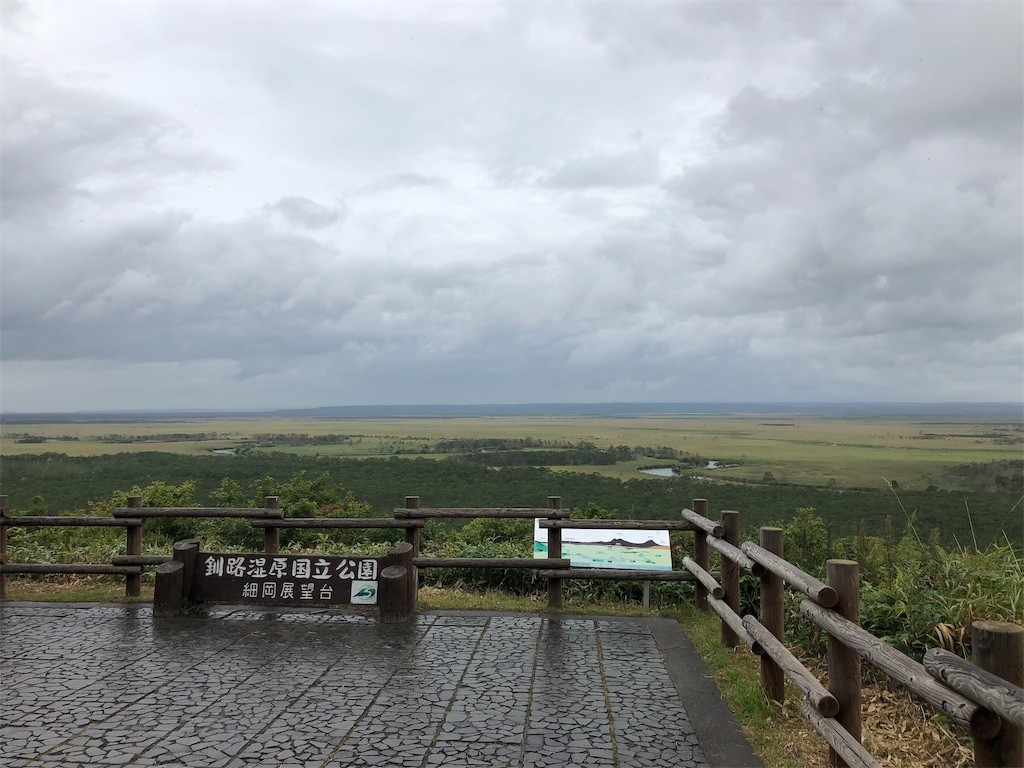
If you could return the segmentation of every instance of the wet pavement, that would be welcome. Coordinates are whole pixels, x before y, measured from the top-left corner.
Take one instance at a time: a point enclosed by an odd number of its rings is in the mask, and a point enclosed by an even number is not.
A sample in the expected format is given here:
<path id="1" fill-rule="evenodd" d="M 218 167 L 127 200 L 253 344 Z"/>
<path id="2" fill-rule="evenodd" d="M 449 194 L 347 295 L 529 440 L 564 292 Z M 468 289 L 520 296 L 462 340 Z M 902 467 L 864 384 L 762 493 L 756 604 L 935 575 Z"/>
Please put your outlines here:
<path id="1" fill-rule="evenodd" d="M 329 611 L 218 607 L 204 615 L 153 620 L 149 605 L 0 604 L 0 766 L 328 766 L 448 766 L 634 768 L 699 768 L 710 765 L 755 765 L 756 761 L 677 624 L 669 620 L 427 612 L 406 625 L 380 625 L 373 616 Z"/>

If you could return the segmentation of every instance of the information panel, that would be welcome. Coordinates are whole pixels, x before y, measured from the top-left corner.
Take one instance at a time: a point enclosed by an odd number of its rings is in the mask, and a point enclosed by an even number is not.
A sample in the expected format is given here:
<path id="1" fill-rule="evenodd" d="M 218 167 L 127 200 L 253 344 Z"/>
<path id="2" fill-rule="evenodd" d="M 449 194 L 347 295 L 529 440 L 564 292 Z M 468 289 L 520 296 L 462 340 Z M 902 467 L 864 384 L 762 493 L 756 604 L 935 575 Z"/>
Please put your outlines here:
<path id="1" fill-rule="evenodd" d="M 190 595 L 191 599 L 201 602 L 219 602 L 268 605 L 307 606 L 360 605 L 377 605 L 379 559 L 340 556 L 271 555 L 236 553 L 200 553 L 197 558 Z"/>
<path id="2" fill-rule="evenodd" d="M 562 528 L 562 557 L 570 559 L 571 567 L 577 568 L 672 571 L 672 565 L 669 530 L 641 530 L 582 529 Z M 548 558 L 548 530 L 540 527 L 539 520 L 535 520 L 534 535 L 534 558 Z"/>

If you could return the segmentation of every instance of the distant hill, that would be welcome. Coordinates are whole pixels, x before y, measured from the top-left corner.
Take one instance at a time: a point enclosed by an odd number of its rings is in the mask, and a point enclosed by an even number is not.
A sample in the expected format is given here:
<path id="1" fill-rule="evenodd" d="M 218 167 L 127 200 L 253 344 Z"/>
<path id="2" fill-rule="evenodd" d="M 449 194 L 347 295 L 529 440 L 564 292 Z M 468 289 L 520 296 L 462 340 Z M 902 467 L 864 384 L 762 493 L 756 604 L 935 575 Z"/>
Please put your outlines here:
<path id="1" fill-rule="evenodd" d="M 281 409 L 265 414 L 272 417 L 333 418 L 539 416 L 596 416 L 600 417 L 662 415 L 712 415 L 777 414 L 833 416 L 905 416 L 932 417 L 997 416 L 1018 420 L 1024 417 L 1024 405 L 1011 403 L 773 403 L 612 402 L 608 403 L 554 403 L 455 405 L 450 404 L 416 405 L 334 406 L 306 409 Z"/>
<path id="2" fill-rule="evenodd" d="M 352 405 L 294 409 L 250 410 L 93 411 L 89 412 L 22 413 L 0 412 L 0 424 L 55 423 L 140 422 L 233 418 L 250 419 L 289 419 L 444 418 L 557 416 L 568 417 L 632 417 L 662 415 L 796 415 L 831 417 L 893 417 L 962 420 L 966 418 L 996 419 L 1017 422 L 1024 418 L 1024 405 L 1016 403 L 705 403 L 612 402 L 608 403 L 557 403 L 501 404 Z"/>
<path id="3" fill-rule="evenodd" d="M 635 543 L 619 538 L 614 538 L 609 541 L 575 541 L 571 539 L 564 538 L 562 543 L 582 544 L 600 546 L 618 546 L 634 548 L 650 548 L 663 546 L 650 539 L 643 543 Z"/>

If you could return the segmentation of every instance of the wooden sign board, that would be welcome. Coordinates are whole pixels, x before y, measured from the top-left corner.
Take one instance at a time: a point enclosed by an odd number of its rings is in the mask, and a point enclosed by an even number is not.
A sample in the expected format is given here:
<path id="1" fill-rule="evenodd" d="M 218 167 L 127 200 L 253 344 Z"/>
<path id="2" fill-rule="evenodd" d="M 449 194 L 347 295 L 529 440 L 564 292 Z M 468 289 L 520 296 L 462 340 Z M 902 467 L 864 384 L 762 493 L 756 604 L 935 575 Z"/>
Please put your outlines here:
<path id="1" fill-rule="evenodd" d="M 238 553 L 212 553 L 200 552 L 195 563 L 189 596 L 194 601 L 270 605 L 320 607 L 343 605 L 377 605 L 379 559 L 373 558 L 309 555 L 273 555 Z"/>

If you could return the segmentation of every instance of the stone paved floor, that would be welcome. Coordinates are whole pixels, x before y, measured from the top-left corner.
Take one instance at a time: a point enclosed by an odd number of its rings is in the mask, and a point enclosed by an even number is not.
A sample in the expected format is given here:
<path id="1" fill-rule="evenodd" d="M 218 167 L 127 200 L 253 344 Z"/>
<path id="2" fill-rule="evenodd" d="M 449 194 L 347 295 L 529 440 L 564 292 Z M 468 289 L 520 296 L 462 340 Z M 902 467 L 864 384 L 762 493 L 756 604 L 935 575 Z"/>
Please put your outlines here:
<path id="1" fill-rule="evenodd" d="M 694 768 L 708 764 L 666 665 L 650 620 L 492 615 L 425 614 L 405 626 L 384 626 L 365 616 L 325 611 L 288 612 L 221 607 L 201 616 L 153 621 L 149 606 L 14 604 L 0 605 L 0 765 L 7 766 L 327 766 L 439 766 L 637 768 Z"/>

